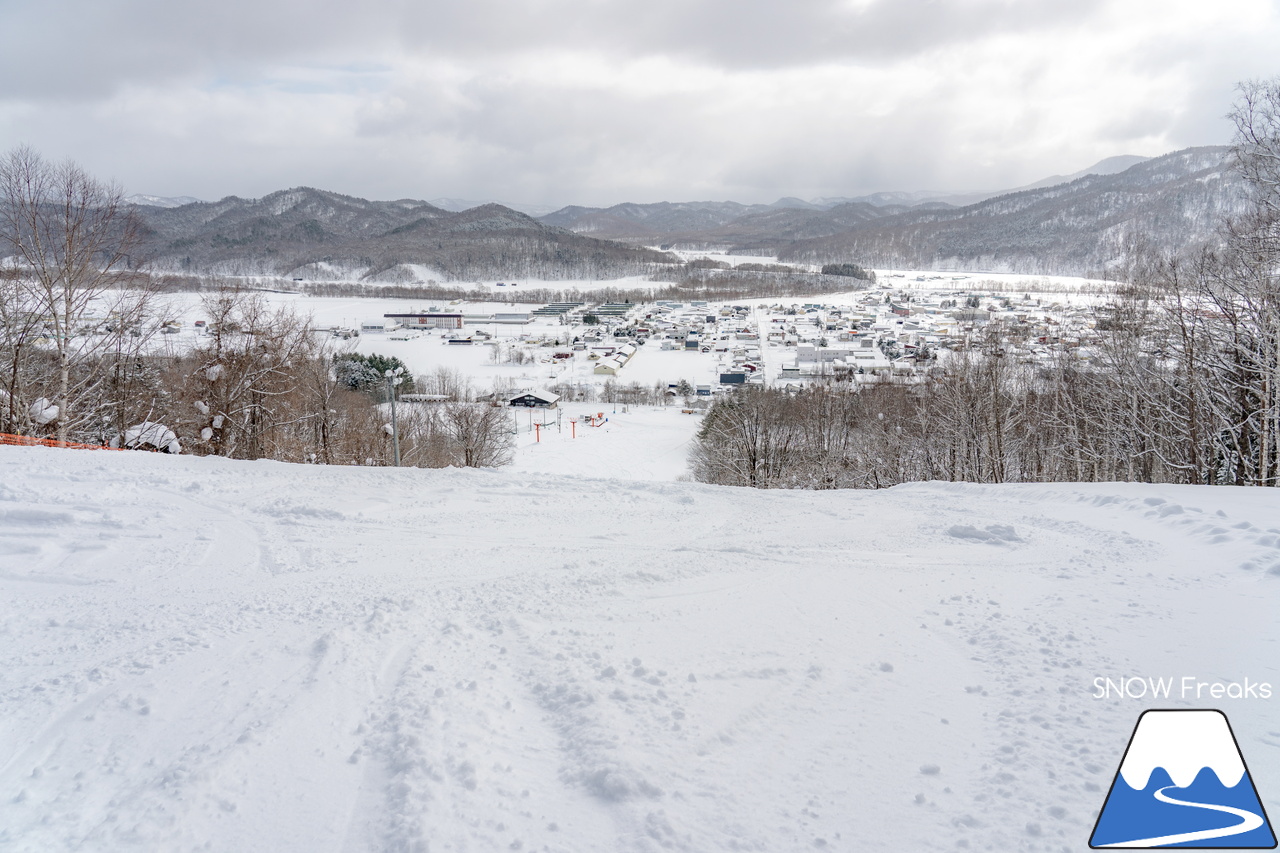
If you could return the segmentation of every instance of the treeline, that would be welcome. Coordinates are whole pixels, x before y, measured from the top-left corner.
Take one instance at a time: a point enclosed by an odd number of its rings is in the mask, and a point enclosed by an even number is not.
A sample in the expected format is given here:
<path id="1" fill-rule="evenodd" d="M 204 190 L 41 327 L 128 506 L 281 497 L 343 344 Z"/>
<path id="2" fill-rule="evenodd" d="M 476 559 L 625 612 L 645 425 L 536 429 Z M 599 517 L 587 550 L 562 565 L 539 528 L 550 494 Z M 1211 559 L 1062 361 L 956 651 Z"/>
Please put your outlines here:
<path id="1" fill-rule="evenodd" d="M 637 382 L 624 383 L 610 379 L 598 385 L 591 383 L 561 383 L 550 385 L 547 390 L 560 396 L 561 401 L 576 402 L 662 406 L 667 406 L 677 401 L 679 397 L 693 394 L 692 388 L 685 385 L 689 389 L 686 395 L 682 387 L 681 395 L 672 395 L 667 383 L 660 381 L 652 385 L 643 385 Z"/>
<path id="2" fill-rule="evenodd" d="M 1208 409 L 1197 410 L 1178 366 L 1131 349 L 1137 337 L 1132 330 L 1112 335 L 1099 362 L 1087 366 L 1067 356 L 1050 365 L 1022 364 L 1003 354 L 1000 330 L 993 329 L 984 349 L 956 354 L 917 383 L 882 381 L 862 386 L 836 381 L 812 385 L 796 393 L 770 388 L 747 387 L 715 402 L 699 430 L 691 460 L 693 477 L 702 482 L 763 488 L 880 488 L 911 481 L 940 480 L 989 483 L 1127 481 L 1159 483 L 1276 484 L 1275 453 L 1268 462 L 1255 454 L 1258 436 L 1246 435 L 1243 423 L 1232 429 Z"/>
<path id="3" fill-rule="evenodd" d="M 666 267 L 653 274 L 652 278 L 676 281 L 684 299 L 694 298 L 717 301 L 757 297 L 796 297 L 848 291 L 866 288 L 870 282 L 866 280 L 854 284 L 847 276 L 804 272 L 792 269 L 786 272 L 765 270 L 709 268 L 690 264 L 683 267 Z"/>
<path id="4" fill-rule="evenodd" d="M 753 268 L 773 265 L 745 264 L 731 270 L 681 265 L 651 265 L 647 271 L 654 285 L 650 287 L 607 285 L 589 289 L 517 286 L 502 289 L 473 287 L 434 283 L 390 283 L 339 281 L 293 281 L 275 276 L 250 277 L 248 285 L 264 290 L 296 292 L 318 297 L 363 298 L 416 300 L 505 302 L 513 305 L 564 301 L 623 303 L 661 300 L 680 301 L 698 300 L 721 301 L 762 297 L 799 297 L 861 289 L 874 280 L 874 272 L 855 285 L 848 276 L 807 273 L 783 266 L 787 272 Z M 213 292 L 227 285 L 227 278 L 192 274 L 166 273 L 153 276 L 151 286 L 163 292 Z"/>
<path id="5" fill-rule="evenodd" d="M 853 263 L 838 263 L 836 264 L 826 264 L 822 266 L 821 271 L 823 275 L 841 276 L 850 277 L 871 282 L 876 282 L 875 273 Z"/>

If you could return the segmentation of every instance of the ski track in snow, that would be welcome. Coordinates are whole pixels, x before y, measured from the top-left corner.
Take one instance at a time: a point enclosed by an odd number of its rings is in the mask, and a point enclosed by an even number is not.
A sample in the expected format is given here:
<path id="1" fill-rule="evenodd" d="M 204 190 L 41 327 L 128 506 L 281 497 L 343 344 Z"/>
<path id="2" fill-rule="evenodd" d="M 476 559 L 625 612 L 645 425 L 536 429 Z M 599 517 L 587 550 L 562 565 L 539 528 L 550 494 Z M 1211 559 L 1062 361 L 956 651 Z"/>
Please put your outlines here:
<path id="1" fill-rule="evenodd" d="M 1263 490 L 1097 485 L 989 486 L 929 483 L 876 492 L 773 492 L 511 472 L 353 469 L 0 447 L 0 850 L 119 850 L 428 851 L 885 850 L 1081 850 L 1142 702 L 1092 699 L 1093 677 L 1166 674 L 1279 682 L 1274 600 L 1280 585 L 1280 497 Z M 1256 778 L 1280 779 L 1280 731 L 1243 744 Z M 1240 702 L 1228 708 L 1238 731 L 1266 731 L 1266 702 Z"/>

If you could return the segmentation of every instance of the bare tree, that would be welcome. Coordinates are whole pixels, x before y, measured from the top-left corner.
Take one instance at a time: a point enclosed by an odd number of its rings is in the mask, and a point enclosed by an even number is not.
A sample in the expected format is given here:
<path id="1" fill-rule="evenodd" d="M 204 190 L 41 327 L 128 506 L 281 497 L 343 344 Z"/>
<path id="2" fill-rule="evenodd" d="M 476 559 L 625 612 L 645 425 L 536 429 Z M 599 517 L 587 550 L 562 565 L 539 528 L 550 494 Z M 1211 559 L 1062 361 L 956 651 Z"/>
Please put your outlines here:
<path id="1" fill-rule="evenodd" d="M 1270 486 L 1280 485 L 1280 78 L 1242 83 L 1230 116 L 1236 127 L 1234 160 L 1249 189 L 1251 210 L 1228 224 L 1224 272 L 1209 290 L 1214 302 L 1234 326 L 1229 340 L 1237 398 L 1248 410 L 1245 445 L 1238 448 L 1241 481 Z"/>
<path id="2" fill-rule="evenodd" d="M 301 367 L 323 357 L 304 319 L 286 309 L 272 310 L 259 294 L 249 294 L 229 286 L 205 298 L 203 306 L 209 317 L 208 339 L 193 352 L 184 386 L 199 417 L 201 441 L 206 452 L 238 458 L 274 458 L 300 460 L 304 453 L 291 452 L 280 445 L 287 435 L 286 428 L 328 413 L 306 405 L 306 372 Z"/>
<path id="3" fill-rule="evenodd" d="M 489 404 L 453 402 L 444 404 L 439 408 L 440 426 L 452 452 L 454 464 L 466 467 L 497 467 L 507 464 L 512 460 L 513 442 L 506 408 Z"/>
<path id="4" fill-rule="evenodd" d="M 26 434 L 32 426 L 30 405 L 39 395 L 30 391 L 39 385 L 41 369 L 40 349 L 36 341 L 40 338 L 43 324 L 41 314 L 29 289 L 19 284 L 19 269 L 10 267 L 0 270 L 0 432 Z"/>
<path id="5" fill-rule="evenodd" d="M 22 318 L 38 322 L 42 347 L 53 356 L 52 374 L 45 383 L 55 404 L 45 410 L 56 413 L 57 435 L 63 441 L 93 418 L 93 410 L 80 404 L 97 394 L 109 363 L 104 354 L 131 348 L 121 338 L 140 327 L 147 302 L 145 279 L 138 274 L 139 223 L 119 186 L 98 181 L 73 162 L 49 163 L 28 147 L 18 147 L 0 158 L 0 240 L 5 254 L 14 257 L 16 276 L 6 281 L 6 334 L 11 364 L 27 356 L 14 352 L 15 345 L 30 355 L 31 329 Z M 18 389 L 16 384 L 5 390 L 11 395 Z M 17 313 L 17 325 L 8 328 Z M 40 419 L 53 421 L 53 413 Z"/>
<path id="6" fill-rule="evenodd" d="M 1238 98 L 1229 115 L 1236 128 L 1236 136 L 1233 148 L 1236 168 L 1250 187 L 1253 201 L 1276 217 L 1280 217 L 1280 77 L 1267 80 L 1254 80 L 1240 84 Z"/>
<path id="7" fill-rule="evenodd" d="M 792 475 L 793 452 L 801 443 L 798 419 L 790 409 L 790 402 L 783 391 L 748 386 L 720 399 L 706 415 L 695 440 L 691 460 L 694 477 L 701 482 L 766 488 L 784 486 Z"/>

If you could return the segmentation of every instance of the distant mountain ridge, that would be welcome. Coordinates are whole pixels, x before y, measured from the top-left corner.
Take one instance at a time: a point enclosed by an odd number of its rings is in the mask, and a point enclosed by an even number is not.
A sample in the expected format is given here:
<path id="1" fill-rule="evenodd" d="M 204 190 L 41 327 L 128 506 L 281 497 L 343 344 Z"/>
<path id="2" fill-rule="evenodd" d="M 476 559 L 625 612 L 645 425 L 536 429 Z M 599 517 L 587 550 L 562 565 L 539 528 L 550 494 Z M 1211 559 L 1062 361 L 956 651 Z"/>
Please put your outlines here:
<path id="1" fill-rule="evenodd" d="M 1071 182 L 1090 175 L 1111 175 L 1116 174 L 1154 158 L 1132 155 L 1118 155 L 1103 160 L 1084 170 L 1065 176 L 1055 175 L 1027 185 L 1012 190 L 994 194 L 988 197 L 1033 189 L 1045 188 Z"/>
<path id="2" fill-rule="evenodd" d="M 654 263 L 674 261 L 674 257 L 642 247 L 600 240 L 551 226 L 501 205 L 489 204 L 459 212 L 447 211 L 421 200 L 372 201 L 300 186 L 255 199 L 228 198 L 173 207 L 141 206 L 137 209 L 145 227 L 145 248 L 154 268 L 196 273 L 257 274 L 402 282 L 438 279 L 460 281 L 499 277 L 544 278 L 613 278 L 648 271 Z"/>
<path id="3" fill-rule="evenodd" d="M 200 203 L 201 199 L 188 196 L 172 197 L 165 197 L 142 194 L 133 194 L 124 199 L 127 203 L 139 206 L 147 206 L 163 208 L 172 208 L 194 203 Z"/>
<path id="4" fill-rule="evenodd" d="M 1067 176 L 1055 175 L 1025 186 L 992 192 L 893 191 L 879 192 L 857 197 L 834 197 L 805 200 L 794 197 L 783 197 L 768 205 L 739 205 L 733 202 L 688 202 L 693 205 L 735 205 L 755 211 L 764 208 L 795 208 L 813 210 L 825 210 L 844 204 L 864 202 L 878 206 L 897 205 L 911 206 L 928 202 L 942 202 L 955 205 L 971 204 L 984 199 L 1017 191 L 1066 183 L 1089 174 L 1113 174 L 1150 158 L 1133 155 L 1119 155 L 1102 160 L 1088 168 Z M 440 196 L 425 203 L 449 212 L 460 212 L 489 204 L 498 204 L 534 217 L 543 218 L 569 210 L 589 211 L 602 209 L 576 206 L 561 207 L 545 204 L 518 203 L 493 199 L 475 200 Z M 134 205 L 171 208 L 204 201 L 190 196 L 168 197 L 144 194 L 132 194 L 124 200 Z"/>
<path id="5" fill-rule="evenodd" d="M 1011 272 L 1037 274 L 1087 274 L 1104 270 L 1120 261 L 1130 240 L 1139 236 L 1161 249 L 1175 249 L 1210 240 L 1224 217 L 1244 211 L 1245 194 L 1242 182 L 1230 168 L 1230 150 L 1226 145 L 1188 149 L 1143 161 L 1114 174 L 1089 174 L 1064 184 L 1018 191 L 961 207 L 913 208 L 875 219 L 837 233 L 775 245 L 777 255 L 784 260 L 828 263 L 852 260 L 865 266 Z"/>
<path id="6" fill-rule="evenodd" d="M 812 264 L 851 262 L 865 267 L 1087 274 L 1113 266 L 1136 234 L 1161 247 L 1176 248 L 1210 239 L 1223 217 L 1243 210 L 1243 187 L 1229 167 L 1230 148 L 1220 146 L 1188 149 L 1155 158 L 1116 156 L 1058 182 L 1057 176 L 1001 195 L 969 194 L 978 200 L 956 205 L 970 196 L 939 196 L 932 193 L 878 193 L 856 199 L 781 199 L 771 204 L 706 201 L 617 204 L 607 208 L 567 206 L 537 218 L 494 202 L 454 211 L 423 200 L 371 201 L 303 186 L 255 199 L 228 197 L 213 203 L 154 198 L 136 207 L 147 228 L 147 251 L 157 267 L 171 270 L 393 281 L 460 280 L 512 277 L 547 279 L 614 278 L 651 271 L 653 264 L 675 262 L 675 257 L 651 247 L 773 255 L 784 261 Z M 470 203 L 457 199 L 436 199 L 457 208 Z"/>
<path id="7" fill-rule="evenodd" d="M 744 216 L 766 214 L 776 210 L 828 211 L 838 207 L 863 204 L 878 208 L 908 208 L 923 205 L 962 206 L 1019 191 L 1063 184 L 1091 174 L 1103 175 L 1114 174 L 1151 158 L 1130 155 L 1121 155 L 1103 160 L 1086 169 L 1068 176 L 1053 176 L 1029 185 L 1006 190 L 981 192 L 899 191 L 878 192 L 856 197 L 825 197 L 807 201 L 793 197 L 784 197 L 770 204 L 745 204 L 729 201 L 662 202 L 642 204 L 624 202 L 607 208 L 600 208 L 571 205 L 539 217 L 544 222 L 577 231 L 615 239 L 632 240 L 680 235 L 684 232 L 728 225 Z"/>
<path id="8" fill-rule="evenodd" d="M 739 254 L 776 255 L 780 260 L 818 264 L 849 262 L 880 268 L 936 268 L 981 271 L 1077 274 L 1096 272 L 1116 264 L 1132 235 L 1141 234 L 1158 246 L 1173 248 L 1209 239 L 1223 216 L 1242 210 L 1242 186 L 1228 167 L 1229 147 L 1192 148 L 1151 159 L 1129 155 L 1109 158 L 1076 175 L 1050 178 L 1007 193 L 942 196 L 931 193 L 879 193 L 854 199 L 820 199 L 821 204 L 779 202 L 772 205 L 746 205 L 730 202 L 620 204 L 606 209 L 569 207 L 542 218 L 544 222 L 605 238 L 688 250 L 719 249 Z"/>
<path id="9" fill-rule="evenodd" d="M 460 212 L 488 204 L 499 204 L 510 209 L 536 217 L 544 216 L 558 210 L 557 206 L 553 205 L 501 201 L 492 199 L 480 201 L 448 197 L 441 197 L 428 201 L 434 206 L 452 212 Z"/>

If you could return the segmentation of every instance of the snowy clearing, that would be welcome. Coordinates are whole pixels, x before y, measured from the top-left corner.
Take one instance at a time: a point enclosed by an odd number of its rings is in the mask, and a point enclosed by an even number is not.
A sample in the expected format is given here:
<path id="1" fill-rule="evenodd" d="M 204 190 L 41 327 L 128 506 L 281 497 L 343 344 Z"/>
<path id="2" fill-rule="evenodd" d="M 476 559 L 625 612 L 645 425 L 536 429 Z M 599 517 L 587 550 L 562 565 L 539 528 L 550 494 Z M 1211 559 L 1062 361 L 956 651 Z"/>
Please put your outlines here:
<path id="1" fill-rule="evenodd" d="M 330 468 L 132 453 L 0 447 L 0 849 L 16 851 L 108 850 L 329 851 L 404 850 L 1083 850 L 1137 714 L 1146 707 L 1224 707 L 1266 806 L 1280 813 L 1280 733 L 1271 699 L 1094 699 L 1095 677 L 1194 676 L 1205 682 L 1280 682 L 1275 596 L 1280 588 L 1280 495 L 1272 490 L 1121 485 L 984 486 L 924 483 L 877 492 L 770 492 L 549 474 L 534 454 L 510 471 Z"/>
<path id="2" fill-rule="evenodd" d="M 514 461 L 510 469 L 521 473 L 562 474 L 622 480 L 673 481 L 688 476 L 687 460 L 695 434 L 702 421 L 701 415 L 685 414 L 680 406 L 659 407 L 601 403 L 563 403 L 555 410 L 512 408 L 512 422 L 516 433 Z M 603 415 L 602 426 L 589 426 L 583 419 L 587 416 Z M 547 424 L 535 430 L 534 424 Z"/>

